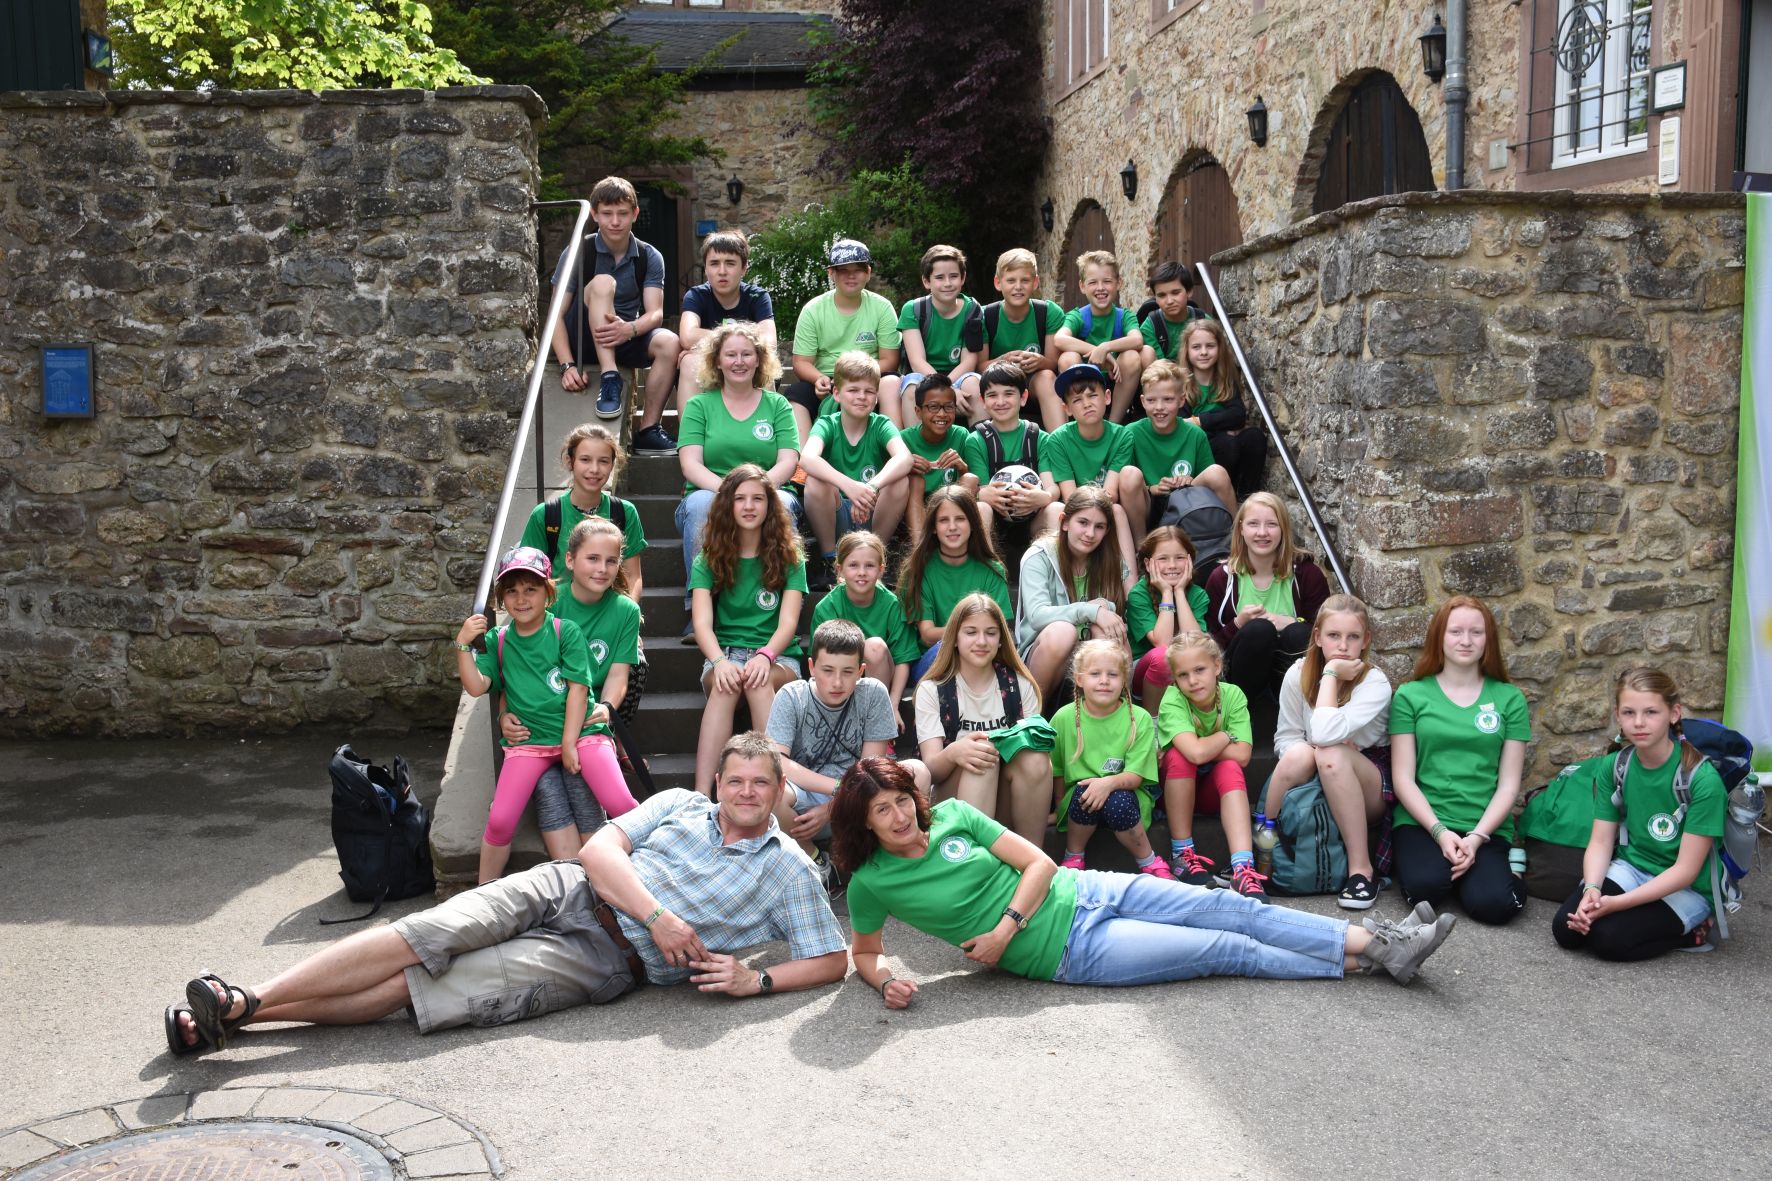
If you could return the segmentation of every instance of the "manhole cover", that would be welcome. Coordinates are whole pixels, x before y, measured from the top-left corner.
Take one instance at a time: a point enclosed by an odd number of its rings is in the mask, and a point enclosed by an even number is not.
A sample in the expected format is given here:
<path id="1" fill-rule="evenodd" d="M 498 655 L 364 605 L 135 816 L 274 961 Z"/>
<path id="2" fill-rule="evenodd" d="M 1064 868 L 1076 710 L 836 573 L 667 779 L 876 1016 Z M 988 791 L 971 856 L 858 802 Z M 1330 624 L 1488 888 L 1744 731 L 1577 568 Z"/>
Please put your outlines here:
<path id="1" fill-rule="evenodd" d="M 129 1135 L 67 1153 L 17 1174 L 15 1181 L 276 1181 L 374 1181 L 395 1177 L 386 1159 L 368 1142 L 334 1130 L 295 1124 L 256 1121 L 214 1123 Z"/>

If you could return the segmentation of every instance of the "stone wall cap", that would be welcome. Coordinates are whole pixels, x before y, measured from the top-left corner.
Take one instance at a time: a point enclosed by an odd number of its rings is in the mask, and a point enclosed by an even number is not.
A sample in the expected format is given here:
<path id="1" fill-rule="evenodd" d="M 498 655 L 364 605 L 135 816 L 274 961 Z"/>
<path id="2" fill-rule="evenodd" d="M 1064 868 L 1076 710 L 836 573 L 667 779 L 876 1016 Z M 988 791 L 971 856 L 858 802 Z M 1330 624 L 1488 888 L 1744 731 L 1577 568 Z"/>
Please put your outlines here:
<path id="1" fill-rule="evenodd" d="M 545 102 L 538 93 L 526 85 L 489 84 L 485 85 L 442 87 L 433 92 L 438 101 L 462 101 L 471 100 L 494 101 L 515 101 L 521 103 L 537 121 L 545 121 L 549 115 Z"/>
<path id="2" fill-rule="evenodd" d="M 1727 191 L 1646 193 L 1585 192 L 1566 190 L 1519 192 L 1508 190 L 1463 190 L 1401 193 L 1352 202 L 1219 252 L 1208 260 L 1218 270 L 1284 245 L 1291 244 L 1390 208 L 1433 208 L 1448 211 L 1518 205 L 1534 212 L 1560 209 L 1613 210 L 1642 210 L 1650 208 L 1739 210 L 1745 208 L 1745 194 Z"/>
<path id="3" fill-rule="evenodd" d="M 314 91 L 295 89 L 235 90 L 112 90 L 0 91 L 0 109 L 112 109 L 133 106 L 178 105 L 233 106 L 252 108 L 299 107 L 317 103 L 374 106 L 422 104 L 429 97 L 437 101 L 472 101 L 515 102 L 523 106 L 533 121 L 545 121 L 548 114 L 545 102 L 531 87 L 521 85 L 487 85 L 440 88 L 430 92 L 419 89 L 361 89 Z"/>

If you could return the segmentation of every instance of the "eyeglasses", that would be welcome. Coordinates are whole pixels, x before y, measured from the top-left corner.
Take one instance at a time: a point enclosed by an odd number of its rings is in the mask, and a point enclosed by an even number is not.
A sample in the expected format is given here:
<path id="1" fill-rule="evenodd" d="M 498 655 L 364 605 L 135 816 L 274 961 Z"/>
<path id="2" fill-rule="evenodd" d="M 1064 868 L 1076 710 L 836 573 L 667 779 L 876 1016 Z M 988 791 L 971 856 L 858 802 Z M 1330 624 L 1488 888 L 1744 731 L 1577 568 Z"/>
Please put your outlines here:
<path id="1" fill-rule="evenodd" d="M 925 402 L 920 409 L 927 414 L 937 416 L 954 416 L 957 412 L 957 403 L 929 403 Z"/>

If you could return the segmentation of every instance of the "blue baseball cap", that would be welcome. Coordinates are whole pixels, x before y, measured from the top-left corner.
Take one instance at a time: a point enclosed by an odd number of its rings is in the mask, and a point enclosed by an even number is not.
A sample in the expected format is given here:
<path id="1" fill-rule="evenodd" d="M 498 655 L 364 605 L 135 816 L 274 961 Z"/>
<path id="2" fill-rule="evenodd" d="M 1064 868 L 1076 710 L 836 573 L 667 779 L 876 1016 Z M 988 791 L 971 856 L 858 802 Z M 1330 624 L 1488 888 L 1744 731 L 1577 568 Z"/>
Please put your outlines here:
<path id="1" fill-rule="evenodd" d="M 1094 364 L 1081 363 L 1069 367 L 1058 374 L 1055 380 L 1056 395 L 1063 401 L 1070 386 L 1079 381 L 1090 381 L 1101 385 L 1105 388 L 1108 383 L 1103 370 Z"/>

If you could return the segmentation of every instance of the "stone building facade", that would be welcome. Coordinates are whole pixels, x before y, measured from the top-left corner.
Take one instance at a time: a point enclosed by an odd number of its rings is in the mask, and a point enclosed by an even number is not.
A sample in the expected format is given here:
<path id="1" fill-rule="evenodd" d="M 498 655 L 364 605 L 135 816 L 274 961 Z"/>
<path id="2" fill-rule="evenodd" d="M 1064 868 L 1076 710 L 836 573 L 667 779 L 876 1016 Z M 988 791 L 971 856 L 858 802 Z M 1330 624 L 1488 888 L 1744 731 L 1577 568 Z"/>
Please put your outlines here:
<path id="1" fill-rule="evenodd" d="M 1742 197 L 1731 194 L 1608 195 L 1408 194 L 1353 205 L 1221 254 L 1224 296 L 1356 592 L 1374 608 L 1379 659 L 1393 679 L 1407 675 L 1434 605 L 1459 592 L 1483 596 L 1501 617 L 1509 668 L 1534 702 L 1534 778 L 1595 750 L 1606 736 L 1612 677 L 1648 657 L 1673 673 L 1691 707 L 1710 713 L 1722 706 L 1729 615 L 1742 322 L 1744 225 Z"/>
<path id="2" fill-rule="evenodd" d="M 223 728 L 271 730 L 319 720 L 391 727 L 448 717 L 458 692 L 446 643 L 469 609 L 530 358 L 536 317 L 535 132 L 542 105 L 526 87 L 483 87 L 437 91 L 56 93 L 0 96 L 0 406 L 0 734 L 123 734 Z M 96 417 L 82 421 L 41 415 L 39 345 L 74 340 L 94 343 Z"/>

